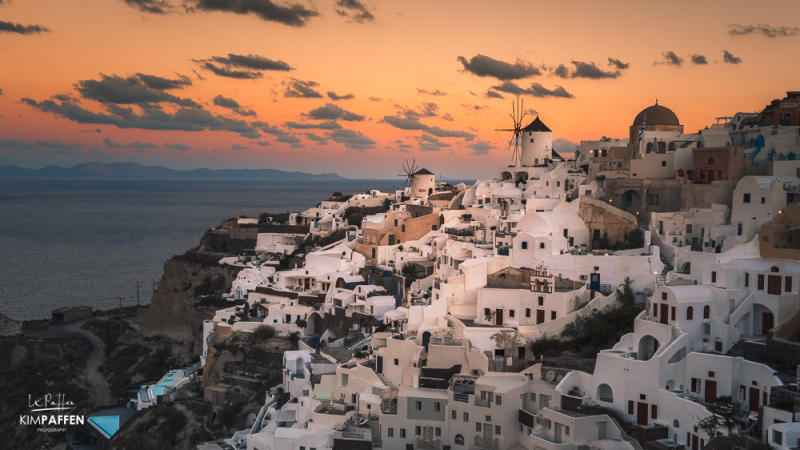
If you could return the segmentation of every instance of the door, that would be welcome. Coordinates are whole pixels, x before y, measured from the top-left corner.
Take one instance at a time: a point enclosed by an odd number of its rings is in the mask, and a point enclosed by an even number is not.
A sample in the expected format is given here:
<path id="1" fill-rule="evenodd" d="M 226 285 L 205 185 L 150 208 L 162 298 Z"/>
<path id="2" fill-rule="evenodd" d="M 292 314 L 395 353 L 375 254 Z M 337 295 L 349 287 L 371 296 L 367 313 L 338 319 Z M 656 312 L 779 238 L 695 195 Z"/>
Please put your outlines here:
<path id="1" fill-rule="evenodd" d="M 715 344 L 715 351 L 718 352 L 722 353 L 723 349 L 722 342 L 720 341 L 716 341 Z"/>
<path id="2" fill-rule="evenodd" d="M 699 440 L 698 436 L 694 435 L 692 435 L 692 450 L 700 450 L 699 445 Z"/>
<path id="3" fill-rule="evenodd" d="M 376 365 L 377 363 L 376 371 L 378 374 L 382 373 L 383 361 L 383 357 L 381 356 L 377 356 L 377 358 Z"/>
<path id="4" fill-rule="evenodd" d="M 484 442 L 488 443 L 492 442 L 493 430 L 493 425 L 490 423 L 484 423 L 483 426 L 483 434 Z"/>
<path id="5" fill-rule="evenodd" d="M 762 335 L 767 335 L 769 331 L 774 327 L 774 315 L 770 312 L 763 312 L 762 315 Z"/>
<path id="6" fill-rule="evenodd" d="M 606 437 L 606 422 L 599 422 L 598 425 L 598 440 L 604 440 Z"/>
<path id="7" fill-rule="evenodd" d="M 664 234 L 663 229 L 663 221 L 659 221 L 658 226 L 658 234 L 662 235 Z"/>
<path id="8" fill-rule="evenodd" d="M 752 413 L 759 410 L 759 399 L 760 393 L 759 389 L 754 387 L 749 387 L 749 409 Z"/>
<path id="9" fill-rule="evenodd" d="M 496 309 L 495 320 L 495 325 L 500 326 L 504 325 L 503 324 L 503 310 L 501 309 Z"/>
<path id="10" fill-rule="evenodd" d="M 767 293 L 771 295 L 781 295 L 781 276 L 773 275 L 768 275 L 768 289 Z"/>
<path id="11" fill-rule="evenodd" d="M 561 443 L 562 433 L 562 424 L 558 423 L 554 423 L 554 443 L 559 444 Z"/>
<path id="12" fill-rule="evenodd" d="M 717 397 L 717 382 L 713 380 L 705 380 L 705 403 L 714 403 Z"/>
<path id="13" fill-rule="evenodd" d="M 668 314 L 668 304 L 664 303 L 660 303 L 660 323 L 663 324 L 667 324 L 669 319 Z"/>
<path id="14" fill-rule="evenodd" d="M 643 402 L 637 402 L 637 424 L 641 426 L 648 426 L 648 404 Z"/>
<path id="15" fill-rule="evenodd" d="M 550 407 L 549 406 L 549 402 L 550 398 L 549 395 L 539 395 L 539 408 L 541 409 Z"/>
<path id="16" fill-rule="evenodd" d="M 545 311 L 543 310 L 537 310 L 536 315 L 536 323 L 539 324 L 544 323 L 545 321 Z"/>

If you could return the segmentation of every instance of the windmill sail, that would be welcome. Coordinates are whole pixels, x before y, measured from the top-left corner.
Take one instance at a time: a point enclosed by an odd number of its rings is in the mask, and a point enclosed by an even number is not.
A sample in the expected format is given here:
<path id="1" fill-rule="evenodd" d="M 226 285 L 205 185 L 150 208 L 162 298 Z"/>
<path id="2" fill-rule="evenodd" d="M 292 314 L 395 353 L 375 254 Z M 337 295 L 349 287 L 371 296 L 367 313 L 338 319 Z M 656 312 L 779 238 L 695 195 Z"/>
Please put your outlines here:
<path id="1" fill-rule="evenodd" d="M 522 134 L 522 122 L 526 114 L 524 110 L 524 102 L 517 96 L 516 102 L 512 102 L 512 111 L 510 115 L 513 123 L 513 128 L 507 129 L 496 129 L 496 131 L 513 132 L 509 144 L 509 149 L 512 149 L 512 162 L 517 165 L 521 160 L 521 154 L 520 137 Z"/>

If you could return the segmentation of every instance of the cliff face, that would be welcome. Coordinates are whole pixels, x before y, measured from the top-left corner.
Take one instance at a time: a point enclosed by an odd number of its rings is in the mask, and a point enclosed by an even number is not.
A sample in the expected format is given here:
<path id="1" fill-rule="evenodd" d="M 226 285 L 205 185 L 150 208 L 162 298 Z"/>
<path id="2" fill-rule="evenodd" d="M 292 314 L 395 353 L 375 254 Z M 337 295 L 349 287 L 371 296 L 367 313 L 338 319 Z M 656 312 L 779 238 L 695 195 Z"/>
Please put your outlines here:
<path id="1" fill-rule="evenodd" d="M 226 307 L 228 302 L 210 302 L 201 298 L 206 295 L 221 294 L 230 290 L 231 284 L 236 277 L 239 269 L 229 266 L 222 266 L 218 264 L 219 259 L 230 255 L 219 253 L 207 253 L 191 251 L 165 262 L 164 271 L 157 290 L 149 307 L 139 313 L 138 323 L 146 337 L 160 335 L 179 341 L 194 342 L 194 355 L 202 353 L 202 322 L 212 318 L 216 310 Z"/>

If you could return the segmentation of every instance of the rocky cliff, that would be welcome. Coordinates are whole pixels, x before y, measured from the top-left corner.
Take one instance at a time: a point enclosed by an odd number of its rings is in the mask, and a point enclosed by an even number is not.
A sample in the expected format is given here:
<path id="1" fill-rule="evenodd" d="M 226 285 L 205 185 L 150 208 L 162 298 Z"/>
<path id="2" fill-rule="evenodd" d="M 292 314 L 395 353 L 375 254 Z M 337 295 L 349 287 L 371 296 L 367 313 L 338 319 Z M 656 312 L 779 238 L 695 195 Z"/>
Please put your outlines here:
<path id="1" fill-rule="evenodd" d="M 138 323 L 145 336 L 164 336 L 177 341 L 194 343 L 194 355 L 202 353 L 202 322 L 212 318 L 216 310 L 229 306 L 228 302 L 219 300 L 218 295 L 229 291 L 239 269 L 229 266 L 222 266 L 217 262 L 226 256 L 230 256 L 243 248 L 255 248 L 255 233 L 251 238 L 239 236 L 232 237 L 217 230 L 208 230 L 201 241 L 201 246 L 165 262 L 163 274 L 159 283 L 159 287 L 152 299 L 150 306 L 139 313 Z"/>
<path id="2" fill-rule="evenodd" d="M 0 336 L 13 336 L 20 335 L 22 331 L 21 323 L 14 321 L 10 319 L 6 316 L 0 312 Z"/>

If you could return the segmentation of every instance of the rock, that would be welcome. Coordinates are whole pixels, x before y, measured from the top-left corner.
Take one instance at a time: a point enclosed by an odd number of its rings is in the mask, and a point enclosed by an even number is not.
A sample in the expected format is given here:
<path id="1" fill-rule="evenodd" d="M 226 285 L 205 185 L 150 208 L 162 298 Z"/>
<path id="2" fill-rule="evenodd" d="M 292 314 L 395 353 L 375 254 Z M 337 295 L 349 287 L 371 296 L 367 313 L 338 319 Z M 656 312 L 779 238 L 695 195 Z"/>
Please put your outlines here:
<path id="1" fill-rule="evenodd" d="M 22 332 L 22 326 L 20 322 L 15 321 L 0 313 L 0 336 L 19 336 Z"/>

